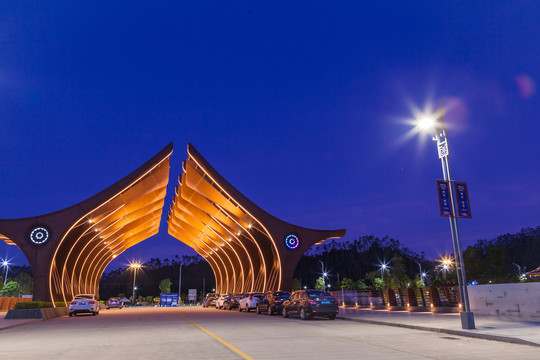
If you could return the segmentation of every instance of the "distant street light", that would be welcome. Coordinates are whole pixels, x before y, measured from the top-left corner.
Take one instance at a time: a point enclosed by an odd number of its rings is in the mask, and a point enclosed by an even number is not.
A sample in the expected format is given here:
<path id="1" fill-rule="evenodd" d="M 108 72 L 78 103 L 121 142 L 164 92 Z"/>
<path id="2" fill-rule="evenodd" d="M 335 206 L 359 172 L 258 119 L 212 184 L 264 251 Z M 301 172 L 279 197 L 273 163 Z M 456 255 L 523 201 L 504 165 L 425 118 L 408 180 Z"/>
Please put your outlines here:
<path id="1" fill-rule="evenodd" d="M 326 289 L 325 280 L 326 275 L 327 277 L 327 272 L 325 270 L 324 264 L 320 259 L 319 261 L 321 265 L 323 277 L 322 276 L 323 280 L 323 291 L 327 290 Z"/>
<path id="2" fill-rule="evenodd" d="M 136 283 L 136 276 L 137 270 L 141 269 L 142 265 L 139 263 L 132 263 L 131 262 L 130 267 L 133 271 L 133 284 L 132 301 L 132 305 L 135 306 L 135 291 L 137 290 Z"/>
<path id="3" fill-rule="evenodd" d="M 181 302 L 181 282 L 182 278 L 181 280 L 182 274 L 182 264 L 180 261 L 179 272 L 179 299 Z"/>
<path id="4" fill-rule="evenodd" d="M 384 262 L 380 264 L 381 278 L 381 279 L 384 283 L 384 273 L 387 269 L 388 267 L 388 263 L 384 263 Z"/>
<path id="5" fill-rule="evenodd" d="M 450 223 L 453 246 L 458 284 L 463 304 L 463 310 L 460 314 L 463 329 L 475 329 L 474 316 L 470 308 L 466 277 L 463 256 L 462 252 L 456 213 L 456 203 L 453 192 L 449 190 L 451 213 L 449 217 Z M 441 161 L 444 179 L 449 185 L 452 181 L 451 178 L 449 160 L 449 144 L 446 130 L 445 115 L 443 107 L 433 114 L 422 115 L 416 119 L 416 126 L 419 131 L 428 132 L 434 135 L 433 140 L 437 142 L 437 146 L 439 157 Z"/>
<path id="6" fill-rule="evenodd" d="M 418 262 L 416 262 L 419 267 L 419 270 L 420 278 L 423 282 L 427 276 L 426 272 L 422 271 L 422 268 L 420 263 Z"/>
<path id="7" fill-rule="evenodd" d="M 9 262 L 7 260 L 3 260 L 2 262 L 2 266 L 5 268 L 5 272 L 4 285 L 6 285 L 7 281 L 7 277 L 9 269 Z"/>

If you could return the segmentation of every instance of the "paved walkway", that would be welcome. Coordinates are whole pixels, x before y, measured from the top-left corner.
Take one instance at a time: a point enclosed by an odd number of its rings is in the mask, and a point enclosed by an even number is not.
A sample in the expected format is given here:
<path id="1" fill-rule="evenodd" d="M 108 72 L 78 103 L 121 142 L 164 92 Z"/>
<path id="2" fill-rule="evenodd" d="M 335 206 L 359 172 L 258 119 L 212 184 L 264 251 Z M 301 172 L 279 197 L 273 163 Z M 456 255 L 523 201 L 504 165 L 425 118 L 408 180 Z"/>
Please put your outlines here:
<path id="1" fill-rule="evenodd" d="M 38 319 L 24 319 L 10 320 L 6 320 L 5 317 L 7 313 L 7 311 L 0 311 L 0 331 L 11 328 L 35 322 L 40 322 L 44 320 Z"/>
<path id="2" fill-rule="evenodd" d="M 350 308 L 341 308 L 338 318 L 369 323 L 402 327 L 479 338 L 521 344 L 525 344 L 540 347 L 540 322 L 524 322 L 506 321 L 490 316 L 475 316 L 475 321 L 476 329 L 472 330 L 465 330 L 461 328 L 461 322 L 459 313 L 442 313 L 395 311 L 362 309 Z"/>

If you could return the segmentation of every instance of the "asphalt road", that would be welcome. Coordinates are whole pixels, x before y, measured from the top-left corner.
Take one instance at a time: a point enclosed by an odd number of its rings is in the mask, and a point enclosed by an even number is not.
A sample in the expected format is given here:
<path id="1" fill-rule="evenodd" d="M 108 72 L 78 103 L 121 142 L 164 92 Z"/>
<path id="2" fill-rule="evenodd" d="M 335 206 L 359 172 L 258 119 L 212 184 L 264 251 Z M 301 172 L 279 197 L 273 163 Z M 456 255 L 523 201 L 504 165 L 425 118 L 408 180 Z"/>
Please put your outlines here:
<path id="1" fill-rule="evenodd" d="M 295 318 L 284 319 L 280 316 L 269 316 L 243 312 L 196 308 L 128 308 L 122 309 L 101 310 L 99 316 L 64 317 L 5 330 L 0 333 L 0 356 L 4 359 L 55 359 L 149 359 L 305 359 L 453 359 L 540 359 L 538 348 L 408 329 L 338 320 L 317 319 L 305 321 Z"/>

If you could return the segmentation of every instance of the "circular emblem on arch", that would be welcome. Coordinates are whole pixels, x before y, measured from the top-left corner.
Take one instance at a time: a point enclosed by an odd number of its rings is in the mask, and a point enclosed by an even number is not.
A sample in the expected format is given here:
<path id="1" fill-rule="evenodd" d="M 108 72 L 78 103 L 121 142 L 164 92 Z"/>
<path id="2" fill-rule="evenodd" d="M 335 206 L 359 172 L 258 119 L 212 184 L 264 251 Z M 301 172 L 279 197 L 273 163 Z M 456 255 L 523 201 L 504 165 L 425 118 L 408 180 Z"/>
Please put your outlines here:
<path id="1" fill-rule="evenodd" d="M 28 236 L 29 240 L 33 243 L 39 245 L 41 245 L 45 243 L 49 240 L 50 236 L 50 232 L 46 227 L 42 226 L 36 226 L 29 231 Z"/>
<path id="2" fill-rule="evenodd" d="M 288 248 L 292 250 L 293 250 L 299 247 L 300 243 L 300 240 L 298 236 L 294 234 L 287 234 L 284 239 L 284 242 L 287 247 Z"/>

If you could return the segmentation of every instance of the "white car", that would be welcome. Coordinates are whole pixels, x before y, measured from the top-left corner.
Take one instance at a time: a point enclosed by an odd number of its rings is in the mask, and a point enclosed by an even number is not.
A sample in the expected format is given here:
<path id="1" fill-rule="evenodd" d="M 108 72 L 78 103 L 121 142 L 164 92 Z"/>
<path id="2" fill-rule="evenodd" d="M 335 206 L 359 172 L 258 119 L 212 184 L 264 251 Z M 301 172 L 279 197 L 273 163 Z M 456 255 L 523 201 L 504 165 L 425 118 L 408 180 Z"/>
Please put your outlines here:
<path id="1" fill-rule="evenodd" d="M 239 311 L 241 311 L 245 310 L 248 312 L 252 309 L 256 309 L 257 303 L 261 301 L 264 295 L 263 293 L 259 292 L 249 292 L 251 293 L 246 293 L 242 298 L 239 303 Z"/>
<path id="2" fill-rule="evenodd" d="M 94 294 L 77 294 L 71 302 L 69 308 L 68 316 L 76 315 L 80 313 L 90 313 L 95 316 L 99 313 L 99 302 Z"/>
<path id="3" fill-rule="evenodd" d="M 223 309 L 224 301 L 227 300 L 228 296 L 228 294 L 221 294 L 216 300 L 215 307 L 216 305 L 216 309 Z"/>

